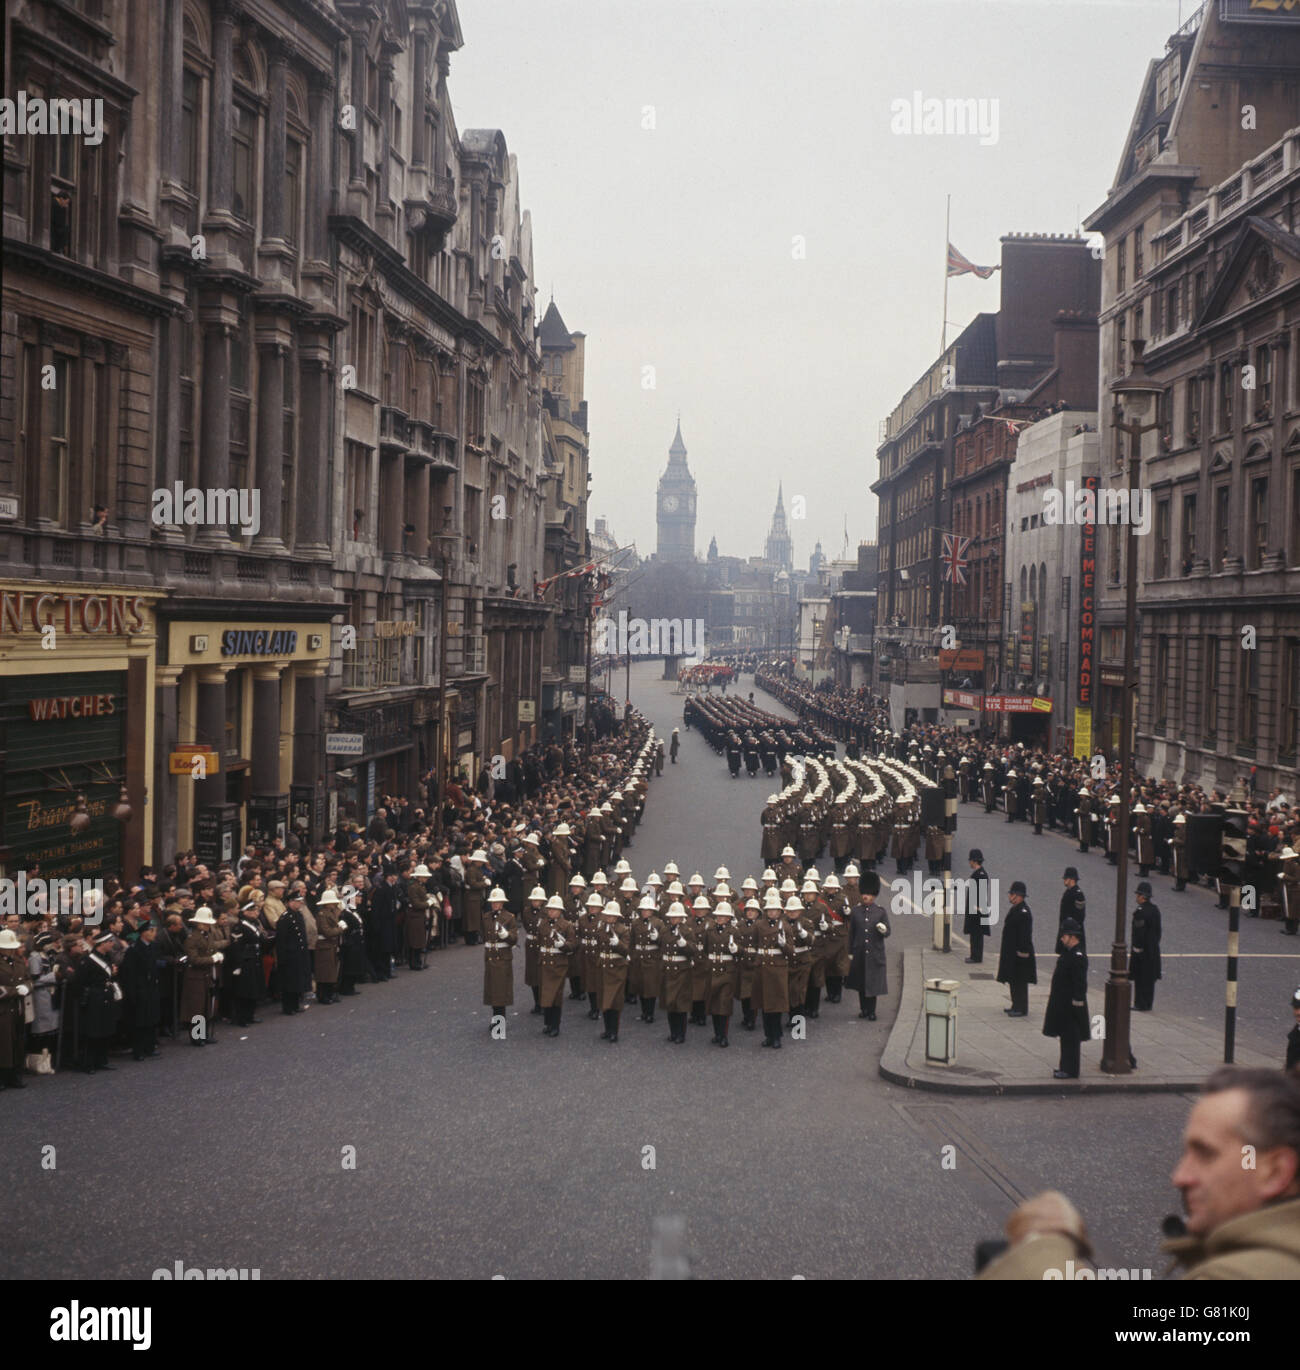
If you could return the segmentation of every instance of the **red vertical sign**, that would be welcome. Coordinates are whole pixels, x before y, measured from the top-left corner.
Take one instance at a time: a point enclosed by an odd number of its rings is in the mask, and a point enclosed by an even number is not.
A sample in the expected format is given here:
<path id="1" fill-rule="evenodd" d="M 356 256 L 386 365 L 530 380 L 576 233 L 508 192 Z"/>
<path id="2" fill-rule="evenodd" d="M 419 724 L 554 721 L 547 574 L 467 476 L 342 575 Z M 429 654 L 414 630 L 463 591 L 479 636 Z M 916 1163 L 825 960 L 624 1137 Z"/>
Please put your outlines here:
<path id="1" fill-rule="evenodd" d="M 1092 492 L 1093 520 L 1081 524 L 1081 537 L 1079 621 L 1079 657 L 1077 701 L 1080 705 L 1091 706 L 1094 665 L 1095 626 L 1096 548 L 1095 500 L 1100 478 L 1094 475 L 1082 477 L 1080 488 Z"/>

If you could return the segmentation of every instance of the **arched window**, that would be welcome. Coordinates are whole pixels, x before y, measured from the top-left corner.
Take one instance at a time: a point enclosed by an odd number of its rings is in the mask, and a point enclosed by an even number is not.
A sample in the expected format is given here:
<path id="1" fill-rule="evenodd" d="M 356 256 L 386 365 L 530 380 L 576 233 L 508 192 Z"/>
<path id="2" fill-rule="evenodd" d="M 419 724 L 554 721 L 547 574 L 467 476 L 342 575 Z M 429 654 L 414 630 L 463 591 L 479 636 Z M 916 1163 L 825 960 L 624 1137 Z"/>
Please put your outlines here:
<path id="1" fill-rule="evenodd" d="M 1039 592 L 1041 600 L 1045 605 L 1047 599 L 1047 580 L 1045 563 L 1040 563 L 1039 572 Z"/>
<path id="2" fill-rule="evenodd" d="M 1022 602 L 1026 601 L 1027 596 L 1028 574 L 1027 569 L 1023 564 L 1020 573 L 1020 597 Z"/>
<path id="3" fill-rule="evenodd" d="M 1029 593 L 1028 597 L 1031 602 L 1037 602 L 1037 566 L 1031 566 L 1029 573 Z"/>

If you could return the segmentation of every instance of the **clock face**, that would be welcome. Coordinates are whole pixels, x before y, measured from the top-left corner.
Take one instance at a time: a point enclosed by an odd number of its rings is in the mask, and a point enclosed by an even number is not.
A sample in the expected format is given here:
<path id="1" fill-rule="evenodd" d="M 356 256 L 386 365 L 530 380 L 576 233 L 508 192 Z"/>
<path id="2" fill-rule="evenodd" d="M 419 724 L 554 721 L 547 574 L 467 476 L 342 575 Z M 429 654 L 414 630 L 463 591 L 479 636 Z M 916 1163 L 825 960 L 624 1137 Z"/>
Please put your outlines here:
<path id="1" fill-rule="evenodd" d="M 679 502 L 678 497 L 670 494 L 663 498 L 662 505 L 665 512 L 671 513 L 677 510 Z"/>

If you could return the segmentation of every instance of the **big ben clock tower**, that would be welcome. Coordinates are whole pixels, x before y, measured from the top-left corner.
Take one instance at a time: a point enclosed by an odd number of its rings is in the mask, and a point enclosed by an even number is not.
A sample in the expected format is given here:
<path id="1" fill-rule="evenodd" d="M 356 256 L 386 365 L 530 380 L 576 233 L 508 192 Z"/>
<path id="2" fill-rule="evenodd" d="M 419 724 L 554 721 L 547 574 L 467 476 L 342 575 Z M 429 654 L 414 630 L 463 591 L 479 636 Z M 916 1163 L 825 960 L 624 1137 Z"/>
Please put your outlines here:
<path id="1" fill-rule="evenodd" d="M 696 516 L 696 485 L 686 463 L 687 452 L 681 435 L 679 419 L 674 440 L 670 448 L 668 465 L 658 484 L 657 497 L 657 554 L 660 561 L 693 563 L 695 559 L 694 544 Z"/>

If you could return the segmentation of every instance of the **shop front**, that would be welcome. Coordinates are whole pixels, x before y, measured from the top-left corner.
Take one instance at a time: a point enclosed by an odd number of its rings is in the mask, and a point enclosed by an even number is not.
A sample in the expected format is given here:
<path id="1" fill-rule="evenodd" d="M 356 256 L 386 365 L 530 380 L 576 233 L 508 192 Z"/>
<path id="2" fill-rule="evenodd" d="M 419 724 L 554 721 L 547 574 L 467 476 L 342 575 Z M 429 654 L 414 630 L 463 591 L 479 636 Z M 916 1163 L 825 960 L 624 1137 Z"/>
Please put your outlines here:
<path id="1" fill-rule="evenodd" d="M 326 734 L 326 746 L 332 765 L 329 788 L 334 793 L 329 805 L 337 823 L 353 821 L 364 829 L 386 796 L 404 796 L 417 806 L 421 799 L 420 776 L 432 766 L 421 764 L 420 748 L 416 746 L 415 719 L 415 699 L 410 698 L 363 707 L 335 707 L 330 718 L 337 725 Z"/>
<path id="2" fill-rule="evenodd" d="M 141 865 L 154 861 L 149 818 L 154 729 L 153 683 L 156 655 L 156 592 L 94 589 L 73 585 L 0 582 L 0 864 L 0 873 L 9 876 L 38 867 L 42 877 L 97 879 L 116 874 L 136 875 Z"/>
<path id="3" fill-rule="evenodd" d="M 329 655 L 328 622 L 272 620 L 225 620 L 174 618 L 167 626 L 167 663 L 159 672 L 161 738 L 168 755 L 159 759 L 173 798 L 174 826 L 165 834 L 177 851 L 193 848 L 203 862 L 234 861 L 246 845 L 265 845 L 294 831 L 305 840 L 318 840 L 324 809 L 320 723 Z M 202 749 L 197 759 L 186 748 Z"/>

